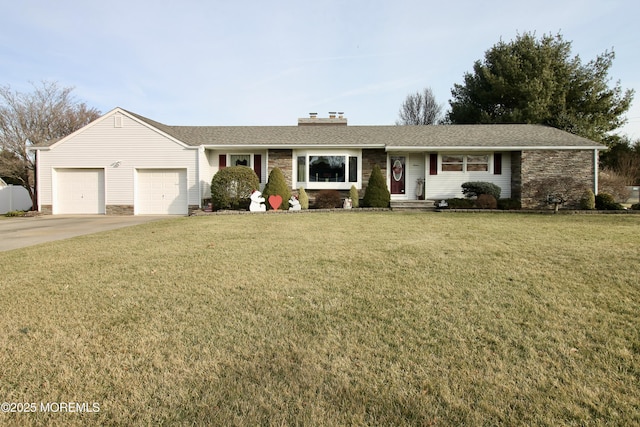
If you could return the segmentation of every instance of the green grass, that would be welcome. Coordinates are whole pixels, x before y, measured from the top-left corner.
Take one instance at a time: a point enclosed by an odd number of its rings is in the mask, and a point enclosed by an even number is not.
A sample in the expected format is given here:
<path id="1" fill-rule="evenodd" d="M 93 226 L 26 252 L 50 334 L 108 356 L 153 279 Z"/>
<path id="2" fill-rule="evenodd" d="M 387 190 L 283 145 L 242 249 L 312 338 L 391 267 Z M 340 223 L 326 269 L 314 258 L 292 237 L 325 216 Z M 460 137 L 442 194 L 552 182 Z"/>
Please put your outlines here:
<path id="1" fill-rule="evenodd" d="M 0 424 L 112 425 L 640 425 L 640 215 L 411 214 L 375 212 L 368 213 L 264 214 L 179 218 L 0 253 L 0 402 L 98 402 L 99 413 L 0 414 Z"/>

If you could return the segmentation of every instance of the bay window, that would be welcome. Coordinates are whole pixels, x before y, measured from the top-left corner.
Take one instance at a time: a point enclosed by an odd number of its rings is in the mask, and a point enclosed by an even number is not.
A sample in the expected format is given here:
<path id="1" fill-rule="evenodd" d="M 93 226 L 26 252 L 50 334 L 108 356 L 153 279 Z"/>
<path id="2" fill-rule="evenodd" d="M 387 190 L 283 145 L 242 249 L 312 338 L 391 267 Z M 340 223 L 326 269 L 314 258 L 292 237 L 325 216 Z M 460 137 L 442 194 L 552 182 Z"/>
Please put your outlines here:
<path id="1" fill-rule="evenodd" d="M 348 189 L 353 185 L 360 188 L 361 162 L 361 153 L 348 150 L 340 150 L 342 151 L 322 152 L 297 152 L 294 156 L 294 169 L 296 173 L 295 181 L 297 182 L 297 186 L 303 186 L 310 189 Z"/>

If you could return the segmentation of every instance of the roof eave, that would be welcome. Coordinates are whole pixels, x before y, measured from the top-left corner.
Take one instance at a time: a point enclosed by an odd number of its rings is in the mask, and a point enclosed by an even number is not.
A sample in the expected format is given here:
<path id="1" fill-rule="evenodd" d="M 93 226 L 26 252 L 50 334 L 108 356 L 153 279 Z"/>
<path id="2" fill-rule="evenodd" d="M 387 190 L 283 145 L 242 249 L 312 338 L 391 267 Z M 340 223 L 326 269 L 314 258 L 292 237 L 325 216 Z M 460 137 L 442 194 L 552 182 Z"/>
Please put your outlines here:
<path id="1" fill-rule="evenodd" d="M 386 148 L 384 144 L 349 145 L 346 144 L 205 144 L 201 145 L 206 149 L 236 149 L 240 148 L 245 149 L 296 149 L 321 148 L 329 148 L 336 149 L 334 148 L 347 149 L 381 149 Z"/>
<path id="2" fill-rule="evenodd" d="M 607 148 L 601 145 L 587 146 L 394 146 L 385 146 L 385 151 L 423 152 L 426 151 L 511 151 L 534 150 L 602 150 Z"/>

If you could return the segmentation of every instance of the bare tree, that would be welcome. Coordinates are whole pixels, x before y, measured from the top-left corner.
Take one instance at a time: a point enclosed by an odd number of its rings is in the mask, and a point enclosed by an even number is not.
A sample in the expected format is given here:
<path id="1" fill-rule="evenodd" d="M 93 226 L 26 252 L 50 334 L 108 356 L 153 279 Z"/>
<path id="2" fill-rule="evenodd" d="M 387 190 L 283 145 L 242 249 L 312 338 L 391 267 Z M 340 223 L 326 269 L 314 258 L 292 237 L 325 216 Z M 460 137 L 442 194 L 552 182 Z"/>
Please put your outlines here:
<path id="1" fill-rule="evenodd" d="M 442 105 L 437 103 L 431 88 L 425 88 L 422 92 L 418 92 L 408 95 L 402 105 L 399 111 L 399 118 L 396 122 L 396 125 L 432 125 L 437 124 L 442 114 Z"/>
<path id="2" fill-rule="evenodd" d="M 85 103 L 78 102 L 71 94 L 73 87 L 60 87 L 57 82 L 44 81 L 39 85 L 32 84 L 34 90 L 30 93 L 21 93 L 13 90 L 8 86 L 0 86 L 0 174 L 25 187 L 30 194 L 33 204 L 33 209 L 37 209 L 37 196 L 34 179 L 35 163 L 33 152 L 28 151 L 30 146 L 46 143 L 66 136 L 84 126 L 100 116 L 100 112 L 93 108 L 88 108 Z"/>

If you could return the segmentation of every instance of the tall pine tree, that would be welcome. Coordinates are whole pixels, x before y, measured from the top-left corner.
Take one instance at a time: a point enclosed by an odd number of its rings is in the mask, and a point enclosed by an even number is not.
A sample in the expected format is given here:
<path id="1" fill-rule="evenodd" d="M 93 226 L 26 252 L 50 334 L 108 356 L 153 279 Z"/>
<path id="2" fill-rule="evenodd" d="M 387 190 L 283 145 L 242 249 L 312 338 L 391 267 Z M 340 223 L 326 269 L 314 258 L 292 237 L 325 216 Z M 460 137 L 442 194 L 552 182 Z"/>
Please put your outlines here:
<path id="1" fill-rule="evenodd" d="M 634 94 L 632 90 L 623 91 L 619 82 L 610 88 L 608 74 L 615 56 L 614 51 L 606 51 L 585 65 L 578 56 L 571 57 L 571 42 L 563 40 L 561 35 L 545 35 L 538 40 L 533 33 L 525 33 L 508 43 L 501 41 L 486 52 L 484 61 L 476 61 L 473 67 L 473 73 L 464 73 L 464 85 L 456 84 L 452 90 L 451 110 L 448 114 L 448 121 L 454 124 L 517 123 L 546 124 L 600 142 L 607 142 L 610 132 L 620 128 L 626 121 L 624 114 L 629 110 Z"/>

